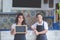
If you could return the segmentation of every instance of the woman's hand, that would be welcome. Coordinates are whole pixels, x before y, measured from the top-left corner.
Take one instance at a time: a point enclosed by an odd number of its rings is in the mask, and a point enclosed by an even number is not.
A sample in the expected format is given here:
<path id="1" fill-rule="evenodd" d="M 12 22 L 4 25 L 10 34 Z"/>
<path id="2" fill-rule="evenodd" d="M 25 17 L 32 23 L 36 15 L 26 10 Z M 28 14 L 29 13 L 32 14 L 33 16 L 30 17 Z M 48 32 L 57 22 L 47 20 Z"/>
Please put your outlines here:
<path id="1" fill-rule="evenodd" d="M 27 34 L 27 32 L 24 33 Z"/>
<path id="2" fill-rule="evenodd" d="M 16 31 L 14 31 L 13 35 L 17 34 L 16 33 Z"/>
<path id="3" fill-rule="evenodd" d="M 11 29 L 11 35 L 15 35 L 16 33 L 17 32 L 13 29 Z"/>

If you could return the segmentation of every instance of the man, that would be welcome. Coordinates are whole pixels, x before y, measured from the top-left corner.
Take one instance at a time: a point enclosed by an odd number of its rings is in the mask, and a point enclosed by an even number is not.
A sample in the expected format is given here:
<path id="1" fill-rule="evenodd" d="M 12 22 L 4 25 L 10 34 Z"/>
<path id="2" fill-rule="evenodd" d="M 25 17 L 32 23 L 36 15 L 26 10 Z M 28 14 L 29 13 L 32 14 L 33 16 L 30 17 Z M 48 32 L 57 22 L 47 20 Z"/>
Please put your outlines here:
<path id="1" fill-rule="evenodd" d="M 48 30 L 48 26 L 47 22 L 43 21 L 43 18 L 41 14 L 39 13 L 37 14 L 36 15 L 37 22 L 32 25 L 31 27 L 36 34 L 37 36 L 36 40 L 47 40 L 47 38 L 46 34 Z"/>

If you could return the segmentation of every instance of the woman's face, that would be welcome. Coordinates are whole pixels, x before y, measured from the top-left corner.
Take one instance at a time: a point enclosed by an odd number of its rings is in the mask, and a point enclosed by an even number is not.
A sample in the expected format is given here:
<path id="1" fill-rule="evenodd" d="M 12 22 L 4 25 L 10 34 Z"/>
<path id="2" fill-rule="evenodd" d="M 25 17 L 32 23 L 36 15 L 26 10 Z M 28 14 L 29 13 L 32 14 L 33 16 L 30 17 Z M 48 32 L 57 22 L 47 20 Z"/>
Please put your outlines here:
<path id="1" fill-rule="evenodd" d="M 18 18 L 18 22 L 22 23 L 23 21 L 24 20 L 22 15 L 21 14 Z"/>
<path id="2" fill-rule="evenodd" d="M 40 22 L 42 22 L 42 16 L 40 15 L 37 16 L 37 21 Z"/>

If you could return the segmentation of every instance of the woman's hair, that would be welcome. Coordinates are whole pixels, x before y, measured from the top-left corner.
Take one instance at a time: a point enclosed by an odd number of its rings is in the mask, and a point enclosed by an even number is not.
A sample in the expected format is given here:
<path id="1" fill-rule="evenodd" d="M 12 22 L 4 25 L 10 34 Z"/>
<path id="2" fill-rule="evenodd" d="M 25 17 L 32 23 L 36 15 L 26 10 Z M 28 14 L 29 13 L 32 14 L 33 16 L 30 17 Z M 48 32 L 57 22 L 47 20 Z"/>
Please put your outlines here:
<path id="1" fill-rule="evenodd" d="M 23 20 L 24 19 L 22 23 L 22 25 L 23 25 L 27 24 L 25 23 L 25 19 L 23 13 L 18 13 L 16 18 L 15 23 L 18 24 L 18 20 L 19 16 L 23 16 Z"/>

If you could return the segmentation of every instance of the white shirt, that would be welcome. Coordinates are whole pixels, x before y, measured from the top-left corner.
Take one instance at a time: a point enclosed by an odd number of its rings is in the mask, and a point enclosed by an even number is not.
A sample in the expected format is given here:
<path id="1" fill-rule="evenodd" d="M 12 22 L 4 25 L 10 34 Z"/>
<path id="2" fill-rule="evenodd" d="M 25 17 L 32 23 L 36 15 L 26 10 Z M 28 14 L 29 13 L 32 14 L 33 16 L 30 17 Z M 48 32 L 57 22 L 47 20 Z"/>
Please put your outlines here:
<path id="1" fill-rule="evenodd" d="M 44 21 L 42 21 L 41 23 L 35 22 L 37 23 L 35 23 L 30 27 L 35 28 L 36 28 L 37 24 L 39 25 L 43 25 L 43 22 L 44 22 L 44 29 L 47 29 L 48 31 L 48 23 Z"/>

